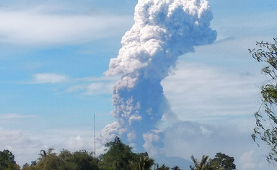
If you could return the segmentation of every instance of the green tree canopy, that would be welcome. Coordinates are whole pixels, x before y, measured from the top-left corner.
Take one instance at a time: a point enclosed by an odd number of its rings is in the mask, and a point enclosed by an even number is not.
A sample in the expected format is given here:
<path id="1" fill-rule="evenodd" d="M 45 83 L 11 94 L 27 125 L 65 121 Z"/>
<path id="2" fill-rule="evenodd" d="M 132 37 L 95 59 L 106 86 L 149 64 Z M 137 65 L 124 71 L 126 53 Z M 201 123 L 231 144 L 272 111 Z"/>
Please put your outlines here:
<path id="1" fill-rule="evenodd" d="M 215 168 L 217 170 L 232 170 L 236 169 L 236 165 L 234 163 L 234 158 L 222 153 L 217 153 L 213 159 L 211 161 L 211 166 Z"/>
<path id="2" fill-rule="evenodd" d="M 4 151 L 0 151 L 0 170 L 20 170 L 20 168 L 18 164 L 17 166 L 13 153 L 8 150 L 2 150 Z"/>
<path id="3" fill-rule="evenodd" d="M 277 39 L 274 39 L 274 43 L 262 42 L 257 42 L 256 45 L 260 47 L 257 49 L 249 50 L 253 58 L 260 62 L 262 62 L 266 65 L 262 68 L 262 72 L 267 76 L 267 80 L 261 87 L 261 96 L 262 104 L 259 110 L 255 114 L 256 122 L 256 126 L 252 135 L 254 142 L 258 138 L 265 142 L 270 148 L 270 150 L 267 156 L 267 160 L 270 162 L 276 162 L 277 160 L 277 118 L 276 116 L 277 96 L 277 46 L 276 48 L 277 43 Z"/>
<path id="4" fill-rule="evenodd" d="M 100 168 L 106 170 L 130 170 L 131 168 L 130 162 L 138 159 L 138 154 L 133 153 L 130 146 L 126 145 L 123 143 L 121 141 L 119 137 L 115 137 L 114 141 L 111 141 L 104 145 L 108 148 L 108 149 L 107 153 L 103 154 L 101 157 Z"/>
<path id="5" fill-rule="evenodd" d="M 199 161 L 193 156 L 191 156 L 191 160 L 193 161 L 194 165 L 189 167 L 192 170 L 234 170 L 236 169 L 236 165 L 234 163 L 234 158 L 222 153 L 217 153 L 213 159 L 208 157 L 208 156 L 203 155 L 201 160 Z"/>
<path id="6" fill-rule="evenodd" d="M 80 170 L 99 170 L 98 163 L 98 159 L 93 157 L 93 153 L 92 152 L 88 152 L 85 150 L 81 150 L 83 151 L 78 151 L 73 153 L 71 157 L 67 160 L 65 161 L 68 165 L 75 164 L 77 168 L 75 169 Z M 69 165 L 68 167 L 70 167 Z"/>
<path id="7" fill-rule="evenodd" d="M 26 164 L 23 166 L 23 170 L 99 170 L 98 163 L 98 159 L 93 157 L 92 153 L 85 150 L 78 151 L 73 153 L 67 150 L 62 150 L 58 156 L 55 152 L 54 154 L 52 149 L 51 148 L 47 151 L 42 150 L 40 153 L 40 157 L 36 163 L 32 163 L 32 165 Z"/>
<path id="8" fill-rule="evenodd" d="M 148 155 L 145 155 L 141 154 L 139 158 L 136 159 L 138 160 L 133 160 L 129 161 L 130 165 L 132 170 L 150 170 L 151 168 L 154 164 L 154 160 L 148 157 Z"/>

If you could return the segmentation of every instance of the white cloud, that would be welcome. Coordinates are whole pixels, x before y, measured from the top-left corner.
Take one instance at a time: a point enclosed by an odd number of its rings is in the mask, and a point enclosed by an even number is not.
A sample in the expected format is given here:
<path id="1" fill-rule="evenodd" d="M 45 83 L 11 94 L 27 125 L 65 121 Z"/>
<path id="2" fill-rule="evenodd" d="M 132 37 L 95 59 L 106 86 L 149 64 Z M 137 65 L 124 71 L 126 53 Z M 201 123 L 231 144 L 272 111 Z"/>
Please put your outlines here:
<path id="1" fill-rule="evenodd" d="M 260 80 L 259 77 L 251 75 L 243 76 L 237 73 L 228 72 L 228 73 L 221 69 L 217 68 L 212 68 L 202 64 L 194 63 L 180 63 L 175 75 L 171 75 L 162 82 L 166 96 L 171 104 L 172 111 L 182 120 L 204 121 L 216 119 L 225 116 L 251 116 L 254 112 L 253 107 L 254 109 L 258 100 L 259 89 L 257 85 Z"/>
<path id="2" fill-rule="evenodd" d="M 54 148 L 57 153 L 63 149 L 67 149 L 73 152 L 84 149 L 88 151 L 94 151 L 94 146 L 93 133 L 91 129 L 87 127 L 77 128 L 68 128 L 64 127 L 59 129 L 52 129 L 42 130 L 37 129 L 31 133 L 26 131 L 15 129 L 17 130 L 13 130 L 5 129 L 0 127 L 0 150 L 8 149 L 15 155 L 15 159 L 17 163 L 21 166 L 26 163 L 31 163 L 31 161 L 35 161 L 39 157 L 39 153 L 42 149 L 46 150 L 49 148 Z M 104 147 L 102 143 L 96 138 L 95 147 L 97 155 L 103 153 Z M 100 132 L 101 131 L 96 131 L 96 137 L 98 137 Z"/>
<path id="3" fill-rule="evenodd" d="M 85 90 L 84 94 L 89 95 L 94 95 L 107 94 L 111 94 L 112 88 L 112 83 L 108 82 L 95 82 L 97 83 L 83 84 L 75 85 L 70 87 L 66 89 L 66 92 L 78 92 L 84 90 Z"/>
<path id="4" fill-rule="evenodd" d="M 271 170 L 276 169 L 276 165 L 274 164 L 272 164 L 266 161 L 266 157 L 265 156 L 269 148 L 267 147 L 263 147 L 265 148 L 258 148 L 261 150 L 257 150 L 257 148 L 254 152 L 254 150 L 247 151 L 241 154 L 241 155 L 239 158 L 239 162 L 241 166 L 241 168 L 239 169 L 246 170 L 268 169 L 267 170 L 273 169 Z"/>
<path id="5" fill-rule="evenodd" d="M 252 170 L 252 169 L 254 170 L 256 168 L 256 164 L 253 158 L 253 154 L 254 152 L 253 150 L 248 152 L 243 153 L 239 159 L 239 160 L 242 165 L 242 169 L 245 170 Z"/>
<path id="6" fill-rule="evenodd" d="M 87 85 L 82 84 L 80 85 L 75 85 L 70 87 L 66 89 L 66 92 L 74 92 L 84 89 L 88 88 L 87 87 Z"/>
<path id="7" fill-rule="evenodd" d="M 41 84 L 46 83 L 60 83 L 65 82 L 69 79 L 66 76 L 53 73 L 38 73 L 40 74 L 36 74 L 32 77 L 34 77 L 33 83 Z"/>
<path id="8" fill-rule="evenodd" d="M 79 15 L 76 14 L 64 15 L 57 13 L 53 14 L 45 12 L 45 8 L 38 8 L 35 10 L 0 10 L 0 42 L 4 43 L 22 45 L 40 46 L 44 45 L 61 44 L 75 44 L 87 42 L 97 39 L 102 38 L 119 35 L 124 32 L 124 31 L 132 21 L 130 17 L 124 16 L 101 16 Z"/>
<path id="9" fill-rule="evenodd" d="M 78 135 L 79 136 L 74 137 L 70 137 L 67 141 L 64 142 L 65 149 L 66 148 L 70 150 L 74 150 L 76 151 L 81 150 L 87 147 L 88 147 L 89 143 L 88 144 L 86 140 L 85 142 L 85 139 Z"/>
<path id="10" fill-rule="evenodd" d="M 39 140 L 35 139 L 25 132 L 21 130 L 8 130 L 0 128 L 0 137 L 1 135 L 0 142 L 0 150 L 8 149 L 9 150 L 15 155 L 15 159 L 19 165 L 23 166 L 22 165 L 27 162 L 29 163 L 34 160 L 38 159 L 38 152 L 42 149 L 44 148 L 43 143 Z"/>
<path id="11" fill-rule="evenodd" d="M 80 92 L 86 95 L 94 95 L 111 94 L 112 92 L 112 87 L 115 81 L 115 78 L 105 77 L 95 77 L 75 78 L 70 78 L 65 75 L 58 74 L 54 73 L 39 73 L 33 75 L 33 80 L 30 81 L 30 83 L 35 84 L 43 84 L 50 83 L 54 84 L 59 83 L 67 83 L 71 85 L 70 87 L 66 88 L 66 90 L 65 91 L 69 93 Z M 77 85 L 72 85 L 72 83 L 76 84 Z"/>
<path id="12" fill-rule="evenodd" d="M 103 154 L 105 149 L 104 145 L 101 143 L 100 143 L 98 138 L 95 139 L 95 143 L 93 138 L 88 136 L 88 135 L 83 136 L 79 135 L 75 136 L 71 136 L 63 142 L 61 147 L 73 152 L 81 150 L 86 150 L 90 152 L 95 152 L 95 155 L 98 156 L 101 154 Z"/>
<path id="13" fill-rule="evenodd" d="M 84 82 L 88 82 L 90 83 L 86 83 L 74 85 L 66 89 L 66 92 L 83 92 L 83 94 L 88 95 L 96 95 L 107 94 L 111 94 L 112 92 L 112 87 L 115 81 L 117 81 L 118 77 L 109 77 L 104 76 L 100 77 L 91 77 L 77 78 L 72 81 L 79 83 Z"/>
<path id="14" fill-rule="evenodd" d="M 110 83 L 92 83 L 87 86 L 87 90 L 86 94 L 92 95 L 95 94 L 111 94 L 112 88 L 112 84 Z"/>

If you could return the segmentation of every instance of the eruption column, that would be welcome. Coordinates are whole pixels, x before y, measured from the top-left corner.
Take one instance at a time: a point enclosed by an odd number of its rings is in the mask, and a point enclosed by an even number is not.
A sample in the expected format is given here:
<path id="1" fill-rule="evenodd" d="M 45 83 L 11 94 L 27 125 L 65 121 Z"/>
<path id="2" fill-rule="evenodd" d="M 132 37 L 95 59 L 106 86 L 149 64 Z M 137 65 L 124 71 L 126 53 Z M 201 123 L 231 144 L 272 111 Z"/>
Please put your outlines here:
<path id="1" fill-rule="evenodd" d="M 210 22 L 213 17 L 208 4 L 207 0 L 139 0 L 135 8 L 134 20 L 134 24 L 130 30 L 126 32 L 121 41 L 122 46 L 117 57 L 110 60 L 109 70 L 105 74 L 108 76 L 121 75 L 121 79 L 114 84 L 112 98 L 114 109 L 111 114 L 117 121 L 105 127 L 101 134 L 103 139 L 111 140 L 116 135 L 136 144 L 136 148 L 141 149 L 142 145 L 147 151 L 154 142 L 158 142 L 162 136 L 157 134 L 156 125 L 163 115 L 170 114 L 170 109 L 161 85 L 161 81 L 168 76 L 170 69 L 174 67 L 179 55 L 194 51 L 194 46 L 209 44 L 214 42 L 216 38 L 216 32 L 210 28 Z"/>

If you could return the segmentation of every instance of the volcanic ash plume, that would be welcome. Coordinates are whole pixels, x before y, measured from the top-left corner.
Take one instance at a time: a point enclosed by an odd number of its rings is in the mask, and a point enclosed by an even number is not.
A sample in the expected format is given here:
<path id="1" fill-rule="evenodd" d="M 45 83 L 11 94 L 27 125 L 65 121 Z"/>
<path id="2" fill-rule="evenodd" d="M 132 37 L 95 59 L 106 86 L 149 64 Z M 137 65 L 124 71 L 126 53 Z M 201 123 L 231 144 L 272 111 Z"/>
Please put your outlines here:
<path id="1" fill-rule="evenodd" d="M 110 60 L 109 70 L 106 72 L 106 76 L 121 75 L 121 79 L 114 85 L 112 100 L 115 108 L 111 115 L 117 119 L 115 123 L 108 125 L 102 130 L 102 138 L 109 136 L 109 140 L 116 135 L 135 143 L 137 149 L 144 145 L 144 148 L 150 148 L 153 142 L 158 142 L 162 136 L 157 135 L 156 125 L 163 115 L 170 113 L 170 109 L 163 92 L 161 81 L 168 76 L 171 68 L 174 68 L 178 57 L 183 54 L 194 51 L 193 46 L 209 44 L 214 42 L 216 38 L 216 32 L 210 28 L 210 23 L 212 16 L 207 0 L 139 0 L 135 9 L 134 24 L 130 30 L 126 32 L 121 41 L 122 46 L 117 57 Z"/>

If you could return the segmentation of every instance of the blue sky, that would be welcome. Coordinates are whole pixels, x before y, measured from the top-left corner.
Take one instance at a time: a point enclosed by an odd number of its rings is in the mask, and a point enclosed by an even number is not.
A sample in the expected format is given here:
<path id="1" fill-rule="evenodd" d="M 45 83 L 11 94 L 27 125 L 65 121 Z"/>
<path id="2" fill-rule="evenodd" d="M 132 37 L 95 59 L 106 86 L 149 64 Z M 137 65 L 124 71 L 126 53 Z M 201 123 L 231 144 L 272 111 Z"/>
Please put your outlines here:
<path id="1" fill-rule="evenodd" d="M 120 77 L 105 77 L 103 73 L 108 70 L 110 59 L 116 57 L 121 46 L 121 37 L 132 27 L 134 8 L 138 1 L 131 0 L 109 1 L 105 0 L 99 1 L 90 0 L 70 1 L 14 1 L 3 1 L 0 6 L 0 115 L 0 149 L 10 149 L 16 156 L 18 163 L 22 164 L 36 159 L 40 150 L 53 146 L 57 151 L 64 147 L 73 150 L 84 149 L 93 150 L 93 114 L 96 114 L 97 137 L 105 125 L 114 122 L 114 118 L 109 114 L 113 110 L 111 88 Z M 260 106 L 259 87 L 266 78 L 259 73 L 262 65 L 253 60 L 247 49 L 254 48 L 256 41 L 271 41 L 276 35 L 276 24 L 272 19 L 277 13 L 276 1 L 248 0 L 209 0 L 214 17 L 210 26 L 218 32 L 217 41 L 211 45 L 199 46 L 195 48 L 195 53 L 189 53 L 179 57 L 177 67 L 171 75 L 161 82 L 172 110 L 177 116 L 179 123 L 174 124 L 165 118 L 159 128 L 163 129 L 165 136 L 164 143 L 166 156 L 178 156 L 188 160 L 192 154 L 200 158 L 203 154 L 213 156 L 217 152 L 222 152 L 235 157 L 238 169 L 254 169 L 267 167 L 263 155 L 267 152 L 266 147 L 258 148 L 250 137 L 255 121 L 252 115 Z M 97 143 L 97 153 L 101 153 L 103 146 Z"/>

